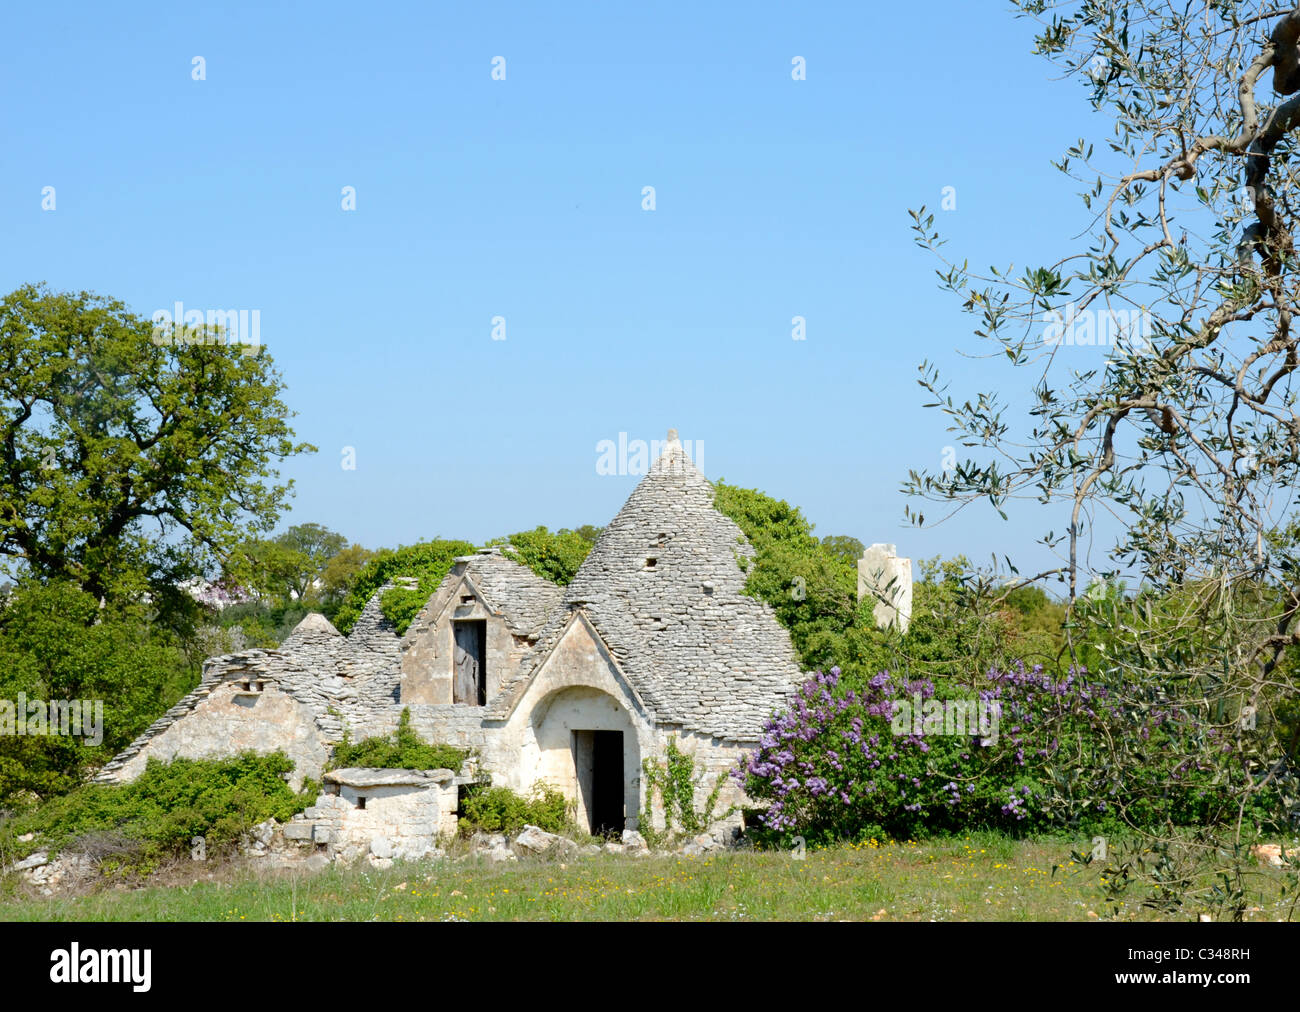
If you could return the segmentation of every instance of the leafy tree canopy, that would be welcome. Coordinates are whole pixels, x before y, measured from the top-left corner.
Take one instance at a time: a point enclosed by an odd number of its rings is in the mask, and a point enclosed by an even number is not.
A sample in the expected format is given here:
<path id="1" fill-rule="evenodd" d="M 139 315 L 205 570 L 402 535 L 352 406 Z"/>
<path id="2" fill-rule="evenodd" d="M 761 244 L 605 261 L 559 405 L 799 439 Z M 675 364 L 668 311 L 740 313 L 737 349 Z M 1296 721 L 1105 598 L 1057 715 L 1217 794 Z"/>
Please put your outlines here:
<path id="1" fill-rule="evenodd" d="M 279 599 L 305 599 L 317 596 L 317 581 L 323 582 L 324 573 L 331 560 L 347 547 L 347 538 L 318 524 L 309 523 L 292 526 L 285 532 L 271 539 L 253 539 L 242 545 L 231 563 L 231 575 L 237 577 L 242 573 L 245 581 L 263 594 Z"/>
<path id="2" fill-rule="evenodd" d="M 1014 372 L 982 389 L 953 392 L 934 364 L 922 363 L 919 382 L 968 460 L 910 475 L 911 515 L 922 524 L 921 500 L 935 502 L 944 517 L 985 501 L 1005 520 L 1011 507 L 1043 520 L 1038 541 L 1055 559 L 1036 575 L 1007 568 L 1025 583 L 1059 579 L 1067 589 L 1069 660 L 1091 664 L 1120 704 L 1103 732 L 1116 791 L 1128 770 L 1148 764 L 1152 746 L 1133 716 L 1155 706 L 1181 709 L 1206 731 L 1169 743 L 1177 770 L 1213 771 L 1214 789 L 1245 813 L 1278 786 L 1293 819 L 1300 814 L 1300 776 L 1286 750 L 1300 692 L 1295 655 L 1300 644 L 1300 552 L 1289 528 L 1300 474 L 1300 419 L 1295 382 L 1300 336 L 1292 321 L 1300 284 L 1295 238 L 1300 219 L 1296 136 L 1300 128 L 1300 4 L 1245 0 L 1190 5 L 1158 0 L 1011 0 L 1018 15 L 1034 23 L 1034 49 L 1051 63 L 1050 74 L 1074 80 L 1092 135 L 1070 143 L 1053 164 L 1079 199 L 1077 220 L 1061 222 L 1059 251 L 1037 263 L 983 270 L 977 257 L 949 256 L 930 211 L 912 211 L 915 240 L 937 258 L 940 284 L 971 319 L 970 342 Z M 1145 893 L 1139 900 L 1169 911 L 1189 899 L 1193 880 L 1223 883 L 1197 900 L 1242 918 L 1250 825 L 1243 814 L 1231 830 L 1188 842 L 1152 832 L 1112 859 L 1111 888 Z M 1141 590 L 1127 594 L 1115 580 L 1131 573 Z M 1023 232 L 1041 246 L 1042 221 Z"/>
<path id="3" fill-rule="evenodd" d="M 0 735 L 0 803 L 22 792 L 43 797 L 72 789 L 84 775 L 123 748 L 197 682 L 197 670 L 173 636 L 155 622 L 142 605 L 127 602 L 103 609 L 94 597 L 66 580 L 48 584 L 26 583 L 8 596 L 0 610 L 0 699 L 16 702 L 22 692 L 28 701 L 103 701 L 102 743 L 94 744 L 87 737 Z"/>
<path id="4" fill-rule="evenodd" d="M 320 576 L 323 585 L 321 594 L 327 615 L 336 611 L 347 597 L 366 563 L 376 554 L 358 544 L 350 544 L 329 559 Z"/>
<path id="5" fill-rule="evenodd" d="M 855 565 L 864 553 L 865 547 L 861 541 L 851 536 L 836 535 L 823 537 L 821 541 L 823 547 L 834 554 L 838 555 Z"/>
<path id="6" fill-rule="evenodd" d="M 0 553 L 12 572 L 72 581 L 97 598 L 135 595 L 150 588 L 159 607 L 177 603 L 176 583 L 219 567 L 249 529 L 272 529 L 293 484 L 279 481 L 274 463 L 314 447 L 295 441 L 281 395 L 283 387 L 264 348 L 254 355 L 215 339 L 155 344 L 151 322 L 130 312 L 121 302 L 89 293 L 57 293 L 38 285 L 25 285 L 0 300 Z"/>

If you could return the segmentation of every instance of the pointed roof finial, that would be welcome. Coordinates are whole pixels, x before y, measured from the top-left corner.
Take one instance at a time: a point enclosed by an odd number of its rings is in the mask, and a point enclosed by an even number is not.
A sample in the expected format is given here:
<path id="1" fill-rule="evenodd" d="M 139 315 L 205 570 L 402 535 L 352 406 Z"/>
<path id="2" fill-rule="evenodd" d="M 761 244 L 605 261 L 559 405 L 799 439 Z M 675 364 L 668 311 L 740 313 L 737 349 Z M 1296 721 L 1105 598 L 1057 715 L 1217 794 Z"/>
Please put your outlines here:
<path id="1" fill-rule="evenodd" d="M 674 428 L 669 428 L 667 435 L 667 439 L 668 443 L 673 443 L 678 441 L 678 431 Z"/>
<path id="2" fill-rule="evenodd" d="M 323 614 L 316 612 L 309 612 L 295 627 L 289 635 L 293 636 L 319 633 L 334 636 L 342 635 Z"/>

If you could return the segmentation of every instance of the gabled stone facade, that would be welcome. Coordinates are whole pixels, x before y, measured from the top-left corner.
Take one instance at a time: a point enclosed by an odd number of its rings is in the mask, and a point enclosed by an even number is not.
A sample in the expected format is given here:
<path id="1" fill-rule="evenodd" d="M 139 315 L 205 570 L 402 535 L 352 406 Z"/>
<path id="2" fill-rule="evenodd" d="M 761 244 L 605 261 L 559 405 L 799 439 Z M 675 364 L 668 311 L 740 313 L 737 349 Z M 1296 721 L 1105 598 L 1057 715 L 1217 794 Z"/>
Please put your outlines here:
<path id="1" fill-rule="evenodd" d="M 308 616 L 278 650 L 255 650 L 208 660 L 201 685 L 104 769 L 101 780 L 137 776 L 148 756 L 211 756 L 283 747 L 298 764 L 296 778 L 316 776 L 346 727 L 354 739 L 393 731 L 403 708 L 410 707 L 413 725 L 430 740 L 475 749 L 477 766 L 496 783 L 524 792 L 544 783 L 562 789 L 574 802 L 580 820 L 596 832 L 635 829 L 644 804 L 642 761 L 662 755 L 670 736 L 694 755 L 705 793 L 759 738 L 764 722 L 795 690 L 801 675 L 789 637 L 766 604 L 745 595 L 742 562 L 755 554 L 738 527 L 713 507 L 713 490 L 671 431 L 665 450 L 606 529 L 568 587 L 556 587 L 492 549 L 459 559 L 400 640 L 381 614 L 377 592 L 347 638 L 321 616 Z M 721 804 L 744 801 L 734 783 L 726 780 Z"/>
<path id="2" fill-rule="evenodd" d="M 485 698 L 495 698 L 504 680 L 508 679 L 534 647 L 543 626 L 562 598 L 562 589 L 501 555 L 496 549 L 486 549 L 473 556 L 458 557 L 450 573 L 411 624 L 400 644 L 401 681 L 399 698 L 403 704 L 449 704 L 454 702 L 455 647 L 454 628 L 457 623 L 483 622 L 485 627 Z"/>

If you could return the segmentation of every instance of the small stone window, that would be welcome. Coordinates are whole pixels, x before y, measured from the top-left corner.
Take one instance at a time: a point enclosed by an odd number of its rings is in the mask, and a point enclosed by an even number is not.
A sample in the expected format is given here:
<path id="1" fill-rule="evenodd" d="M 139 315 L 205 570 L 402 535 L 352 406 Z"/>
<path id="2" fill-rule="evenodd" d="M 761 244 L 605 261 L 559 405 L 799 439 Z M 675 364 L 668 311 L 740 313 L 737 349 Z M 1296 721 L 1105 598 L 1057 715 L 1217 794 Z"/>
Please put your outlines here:
<path id="1" fill-rule="evenodd" d="M 365 810 L 366 806 L 367 798 L 364 796 L 358 796 L 357 801 L 357 808 L 360 810 Z"/>
<path id="2" fill-rule="evenodd" d="M 474 603 L 475 599 L 474 595 L 470 594 L 462 595 L 460 600 L 462 605 L 469 605 Z"/>
<path id="3" fill-rule="evenodd" d="M 657 565 L 657 557 L 647 557 L 645 561 L 645 569 L 654 569 Z"/>

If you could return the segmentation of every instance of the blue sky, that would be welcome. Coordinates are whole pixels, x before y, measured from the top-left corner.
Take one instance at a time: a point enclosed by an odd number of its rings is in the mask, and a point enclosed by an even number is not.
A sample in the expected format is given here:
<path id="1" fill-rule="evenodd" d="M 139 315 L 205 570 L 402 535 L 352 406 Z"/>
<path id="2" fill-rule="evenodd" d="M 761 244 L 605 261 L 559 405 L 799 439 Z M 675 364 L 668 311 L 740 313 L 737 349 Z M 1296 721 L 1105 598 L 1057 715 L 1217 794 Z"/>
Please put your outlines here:
<path id="1" fill-rule="evenodd" d="M 897 543 L 903 555 L 1005 555 L 1038 565 L 1032 537 L 1061 519 L 1021 509 L 1007 525 L 986 509 L 926 532 L 904 525 L 899 487 L 909 468 L 936 467 L 950 439 L 914 379 L 923 357 L 939 363 L 964 394 L 1011 374 L 978 359 L 969 321 L 935 285 L 935 262 L 910 241 L 908 207 L 938 206 L 944 186 L 955 187 L 957 209 L 937 215 L 952 254 L 985 265 L 1055 260 L 1085 223 L 1069 183 L 1047 163 L 1092 125 L 1081 88 L 1032 55 L 1031 26 L 994 4 L 946 2 L 925 9 L 858 3 L 661 4 L 651 8 L 603 3 L 129 5 L 53 3 L 7 11 L 11 47 L 1 68 L 0 284 L 6 292 L 28 281 L 116 296 L 143 315 L 172 307 L 260 310 L 261 339 L 284 376 L 298 434 L 321 450 L 284 466 L 298 487 L 290 522 L 321 522 L 372 548 L 445 535 L 479 541 L 523 528 L 607 523 L 637 479 L 596 473 L 600 439 L 662 439 L 670 426 L 703 445 L 705 472 L 798 503 L 822 533 Z M 356 211 L 341 210 L 342 187 L 355 187 Z M 792 317 L 806 318 L 806 341 L 791 339 Z M 791 80 L 793 57 L 806 60 L 806 81 Z M 44 186 L 55 186 L 56 210 L 41 209 Z M 506 340 L 492 340 L 492 318 L 506 319 Z M 355 448 L 356 470 L 341 468 L 343 447 Z M 655 187 L 655 211 L 642 210 L 644 186 Z M 505 80 L 491 79 L 495 56 L 505 57 Z M 205 80 L 192 79 L 193 57 L 204 59 Z"/>

